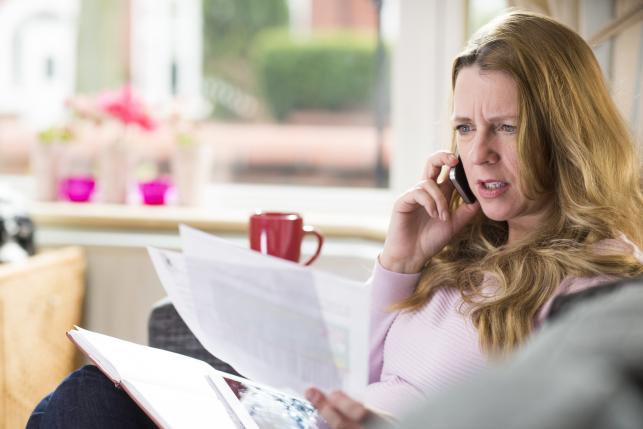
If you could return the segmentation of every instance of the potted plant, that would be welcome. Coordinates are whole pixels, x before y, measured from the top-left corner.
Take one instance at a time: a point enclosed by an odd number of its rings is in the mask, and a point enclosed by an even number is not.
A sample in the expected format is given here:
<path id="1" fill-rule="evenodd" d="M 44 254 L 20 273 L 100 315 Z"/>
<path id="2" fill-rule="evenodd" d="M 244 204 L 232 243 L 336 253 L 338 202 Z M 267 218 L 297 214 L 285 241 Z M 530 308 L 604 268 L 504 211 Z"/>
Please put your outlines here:
<path id="1" fill-rule="evenodd" d="M 129 159 L 132 148 L 136 141 L 138 132 L 152 133 L 156 130 L 157 124 L 148 112 L 147 106 L 133 93 L 132 88 L 128 85 L 118 91 L 105 93 L 99 96 L 98 101 L 99 110 L 104 122 L 101 154 L 99 162 L 99 169 L 101 193 L 101 201 L 109 203 L 126 203 L 128 190 L 130 164 Z"/>
<path id="2" fill-rule="evenodd" d="M 60 162 L 63 146 L 73 138 L 71 131 L 67 128 L 61 127 L 51 127 L 40 132 L 34 145 L 33 144 L 30 160 L 32 175 L 34 179 L 36 192 L 36 198 L 41 201 L 55 201 L 58 196 L 58 189 Z"/>
<path id="3" fill-rule="evenodd" d="M 194 124 L 186 120 L 177 113 L 167 122 L 171 128 L 171 134 L 174 143 L 172 161 L 172 173 L 177 194 L 177 201 L 179 205 L 190 206 L 198 205 L 202 200 L 209 177 L 212 156 L 211 147 L 203 142 Z"/>

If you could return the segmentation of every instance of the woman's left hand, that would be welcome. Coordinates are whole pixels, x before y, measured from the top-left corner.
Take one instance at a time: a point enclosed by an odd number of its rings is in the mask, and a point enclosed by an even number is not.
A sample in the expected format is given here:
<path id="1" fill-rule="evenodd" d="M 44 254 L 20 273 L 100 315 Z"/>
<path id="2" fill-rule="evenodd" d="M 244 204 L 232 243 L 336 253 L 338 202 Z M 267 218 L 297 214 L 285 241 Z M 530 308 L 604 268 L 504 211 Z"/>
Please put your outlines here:
<path id="1" fill-rule="evenodd" d="M 305 396 L 318 411 L 332 429 L 362 429 L 375 420 L 382 421 L 388 420 L 365 407 L 362 403 L 357 401 L 350 397 L 342 391 L 333 391 L 328 396 L 317 388 L 311 387 L 306 390 Z"/>

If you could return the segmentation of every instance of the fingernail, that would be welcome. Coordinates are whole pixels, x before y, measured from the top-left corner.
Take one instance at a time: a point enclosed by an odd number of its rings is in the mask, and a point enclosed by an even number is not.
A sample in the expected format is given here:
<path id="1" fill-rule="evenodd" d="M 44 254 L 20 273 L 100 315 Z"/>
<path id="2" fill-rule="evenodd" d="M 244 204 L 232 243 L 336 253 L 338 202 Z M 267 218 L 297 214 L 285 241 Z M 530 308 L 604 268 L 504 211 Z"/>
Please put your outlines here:
<path id="1" fill-rule="evenodd" d="M 448 212 L 444 211 L 442 213 L 442 218 L 444 222 L 448 221 Z"/>
<path id="2" fill-rule="evenodd" d="M 306 399 L 313 404 L 314 404 L 319 401 L 319 394 L 316 390 L 312 389 L 310 389 L 305 392 Z"/>

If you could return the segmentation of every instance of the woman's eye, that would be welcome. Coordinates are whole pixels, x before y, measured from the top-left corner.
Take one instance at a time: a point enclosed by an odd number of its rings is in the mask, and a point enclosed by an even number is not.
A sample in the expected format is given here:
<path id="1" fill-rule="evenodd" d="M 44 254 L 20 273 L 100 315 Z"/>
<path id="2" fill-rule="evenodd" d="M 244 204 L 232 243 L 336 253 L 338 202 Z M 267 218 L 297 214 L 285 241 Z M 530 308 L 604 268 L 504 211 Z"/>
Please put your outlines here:
<path id="1" fill-rule="evenodd" d="M 506 124 L 501 124 L 498 128 L 498 130 L 505 133 L 512 134 L 516 132 L 516 128 L 518 127 L 512 125 Z"/>
<path id="2" fill-rule="evenodd" d="M 456 130 L 460 135 L 464 135 L 470 132 L 471 130 L 471 129 L 470 125 L 464 124 L 463 124 L 456 126 Z"/>

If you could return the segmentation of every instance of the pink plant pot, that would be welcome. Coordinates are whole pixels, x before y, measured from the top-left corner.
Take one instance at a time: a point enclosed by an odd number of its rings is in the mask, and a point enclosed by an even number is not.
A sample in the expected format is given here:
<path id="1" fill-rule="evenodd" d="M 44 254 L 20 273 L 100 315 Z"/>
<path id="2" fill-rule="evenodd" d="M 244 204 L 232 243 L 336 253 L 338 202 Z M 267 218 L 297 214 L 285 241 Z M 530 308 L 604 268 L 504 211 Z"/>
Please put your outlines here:
<path id="1" fill-rule="evenodd" d="M 70 176 L 60 180 L 59 193 L 61 199 L 74 202 L 86 202 L 90 200 L 95 188 L 95 179 L 91 176 Z"/>
<path id="2" fill-rule="evenodd" d="M 146 182 L 140 182 L 138 186 L 142 196 L 143 202 L 146 205 L 164 205 L 166 201 L 166 195 L 171 185 L 168 180 L 160 179 L 156 179 Z"/>

